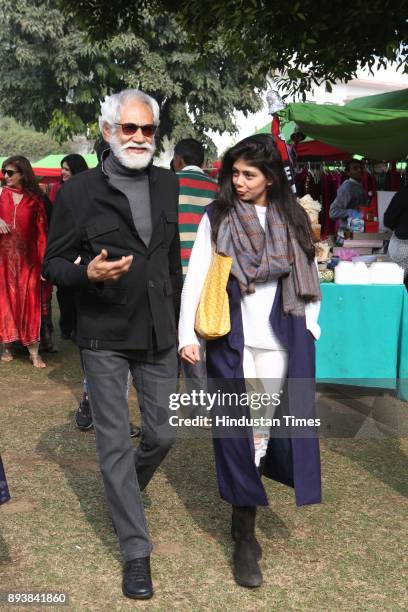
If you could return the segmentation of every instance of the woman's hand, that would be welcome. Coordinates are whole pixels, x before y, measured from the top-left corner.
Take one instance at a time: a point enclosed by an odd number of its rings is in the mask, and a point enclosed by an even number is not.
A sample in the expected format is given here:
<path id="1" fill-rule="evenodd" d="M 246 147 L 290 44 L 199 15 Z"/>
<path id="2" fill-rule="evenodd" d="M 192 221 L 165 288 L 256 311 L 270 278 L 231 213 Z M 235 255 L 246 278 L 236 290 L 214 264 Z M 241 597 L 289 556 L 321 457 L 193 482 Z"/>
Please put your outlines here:
<path id="1" fill-rule="evenodd" d="M 10 232 L 10 228 L 6 222 L 2 219 L 0 217 L 0 233 L 6 234 Z"/>
<path id="2" fill-rule="evenodd" d="M 181 358 L 190 364 L 194 365 L 200 361 L 200 346 L 197 344 L 192 344 L 186 346 L 181 349 L 180 354 Z"/>

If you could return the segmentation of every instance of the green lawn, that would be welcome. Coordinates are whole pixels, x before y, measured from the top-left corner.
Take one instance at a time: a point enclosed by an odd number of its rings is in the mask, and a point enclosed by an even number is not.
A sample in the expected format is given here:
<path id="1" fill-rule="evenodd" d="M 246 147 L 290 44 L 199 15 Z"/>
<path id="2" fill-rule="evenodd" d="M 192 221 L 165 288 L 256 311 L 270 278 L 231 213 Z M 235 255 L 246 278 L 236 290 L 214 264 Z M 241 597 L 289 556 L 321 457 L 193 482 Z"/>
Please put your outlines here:
<path id="1" fill-rule="evenodd" d="M 322 461 L 324 484 L 324 504 L 300 508 L 295 507 L 293 490 L 267 481 L 270 506 L 259 511 L 258 534 L 265 553 L 262 562 L 265 586 L 253 591 L 236 586 L 230 571 L 231 544 L 229 533 L 230 508 L 218 498 L 209 432 L 205 431 L 202 439 L 179 440 L 149 486 L 144 498 L 146 511 L 155 546 L 152 562 L 155 596 L 149 603 L 133 602 L 124 598 L 121 592 L 121 565 L 118 545 L 105 504 L 102 484 L 95 453 L 94 434 L 77 431 L 73 423 L 73 415 L 81 390 L 81 375 L 75 346 L 67 341 L 59 341 L 59 354 L 44 357 L 48 365 L 45 371 L 34 370 L 24 353 L 10 364 L 0 363 L 1 448 L 13 500 L 0 508 L 0 590 L 28 589 L 67 592 L 72 610 L 124 610 L 130 607 L 153 610 L 301 611 L 306 610 L 407 610 L 406 578 L 404 574 L 407 510 L 405 498 L 407 440 L 327 439 L 322 441 Z M 136 399 L 131 393 L 132 418 L 137 421 Z"/>

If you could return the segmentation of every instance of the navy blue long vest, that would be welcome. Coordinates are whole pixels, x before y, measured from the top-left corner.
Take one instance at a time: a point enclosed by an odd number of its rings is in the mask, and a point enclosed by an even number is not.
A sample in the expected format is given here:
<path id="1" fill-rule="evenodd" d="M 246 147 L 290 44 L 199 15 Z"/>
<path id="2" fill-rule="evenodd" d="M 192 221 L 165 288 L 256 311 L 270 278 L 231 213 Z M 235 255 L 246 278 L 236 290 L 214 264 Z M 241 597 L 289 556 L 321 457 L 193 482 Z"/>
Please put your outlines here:
<path id="1" fill-rule="evenodd" d="M 270 316 L 270 322 L 276 335 L 289 354 L 286 391 L 281 407 L 281 414 L 294 416 L 298 418 L 315 418 L 315 348 L 313 336 L 306 328 L 305 317 L 297 317 L 283 314 L 281 286 L 279 282 Z M 315 428 L 301 429 L 308 437 L 271 437 L 268 445 L 263 475 L 294 488 L 297 506 L 321 502 L 321 483 L 319 443 Z M 254 461 L 253 437 L 249 428 L 234 428 L 234 434 L 222 436 L 214 431 L 213 439 L 219 490 L 222 498 L 232 505 L 241 506 L 259 506 L 268 505 L 266 493 Z M 206 341 L 206 359 L 209 390 L 241 393 L 245 392 L 243 365 L 244 340 L 241 309 L 241 295 L 237 279 L 230 275 L 227 287 L 230 308 L 231 330 L 227 335 L 216 340 Z M 234 416 L 241 415 L 249 416 L 248 407 L 235 406 Z M 210 203 L 206 210 L 211 224 L 215 205 Z M 215 405 L 213 409 L 213 422 L 216 413 L 225 414 L 225 408 Z"/>

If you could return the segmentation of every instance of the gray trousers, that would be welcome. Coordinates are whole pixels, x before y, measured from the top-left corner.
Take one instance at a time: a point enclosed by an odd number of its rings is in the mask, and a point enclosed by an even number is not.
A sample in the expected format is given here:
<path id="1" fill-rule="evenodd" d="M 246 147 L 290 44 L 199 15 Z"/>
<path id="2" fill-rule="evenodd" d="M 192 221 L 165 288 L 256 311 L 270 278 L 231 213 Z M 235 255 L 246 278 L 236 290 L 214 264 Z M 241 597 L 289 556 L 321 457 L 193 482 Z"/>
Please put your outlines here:
<path id="1" fill-rule="evenodd" d="M 176 347 L 161 352 L 145 351 L 121 351 L 82 349 L 81 353 L 83 361 L 96 436 L 96 444 L 107 500 L 118 536 L 124 561 L 151 555 L 152 545 L 146 521 L 140 491 L 145 488 L 174 441 L 174 434 L 168 421 L 169 411 L 169 395 L 177 390 L 177 360 Z M 141 414 L 142 433 L 139 446 L 135 451 L 129 433 L 129 420 L 127 394 L 127 384 L 129 370 L 136 390 Z"/>

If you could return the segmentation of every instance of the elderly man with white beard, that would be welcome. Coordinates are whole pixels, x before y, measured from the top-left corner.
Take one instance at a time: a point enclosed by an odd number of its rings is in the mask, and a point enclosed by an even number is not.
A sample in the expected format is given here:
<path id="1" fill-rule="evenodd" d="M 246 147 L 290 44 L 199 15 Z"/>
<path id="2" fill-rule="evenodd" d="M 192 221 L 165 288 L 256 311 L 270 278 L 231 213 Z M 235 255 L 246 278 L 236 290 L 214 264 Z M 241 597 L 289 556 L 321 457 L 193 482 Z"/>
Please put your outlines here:
<path id="1" fill-rule="evenodd" d="M 155 148 L 154 136 L 159 122 L 159 107 L 154 99 L 138 90 L 126 90 L 108 97 L 101 105 L 100 128 L 109 148 L 103 152 L 101 164 L 97 168 L 74 176 L 58 193 L 48 240 L 43 273 L 52 283 L 76 289 L 77 317 L 76 342 L 80 348 L 85 371 L 96 436 L 96 444 L 108 503 L 124 560 L 122 592 L 132 599 L 147 599 L 153 595 L 150 567 L 151 541 L 147 526 L 140 492 L 145 488 L 174 441 L 168 418 L 169 395 L 175 392 L 177 382 L 176 326 L 182 281 L 178 227 L 178 181 L 174 173 L 151 164 Z M 129 369 L 137 392 L 142 419 L 142 434 L 139 447 L 134 451 L 129 434 L 128 405 L 126 393 Z M 76 264 L 79 255 L 81 266 Z"/>

